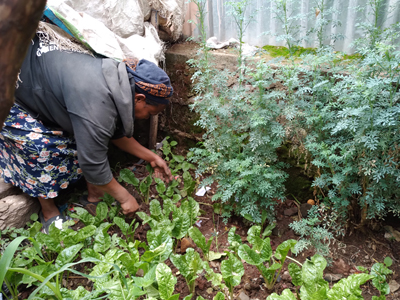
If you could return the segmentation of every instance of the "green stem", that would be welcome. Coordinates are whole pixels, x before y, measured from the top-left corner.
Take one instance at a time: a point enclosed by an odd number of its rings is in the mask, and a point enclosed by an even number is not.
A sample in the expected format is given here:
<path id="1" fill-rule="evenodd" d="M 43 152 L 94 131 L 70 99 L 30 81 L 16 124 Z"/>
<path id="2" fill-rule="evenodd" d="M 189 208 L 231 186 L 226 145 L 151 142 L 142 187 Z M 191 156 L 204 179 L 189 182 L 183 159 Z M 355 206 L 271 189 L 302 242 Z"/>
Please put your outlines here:
<path id="1" fill-rule="evenodd" d="M 12 272 L 16 272 L 20 273 L 25 274 L 34 278 L 42 282 L 46 281 L 44 280 L 46 279 L 42 276 L 34 273 L 29 270 L 22 268 L 8 268 L 8 271 Z M 58 299 L 62 300 L 62 296 L 60 292 L 52 283 L 48 282 L 47 281 L 45 285 L 51 289 L 54 293 Z"/>
<path id="2" fill-rule="evenodd" d="M 302 264 L 296 260 L 288 256 L 286 258 L 291 260 L 295 262 L 301 266 L 302 266 Z"/>

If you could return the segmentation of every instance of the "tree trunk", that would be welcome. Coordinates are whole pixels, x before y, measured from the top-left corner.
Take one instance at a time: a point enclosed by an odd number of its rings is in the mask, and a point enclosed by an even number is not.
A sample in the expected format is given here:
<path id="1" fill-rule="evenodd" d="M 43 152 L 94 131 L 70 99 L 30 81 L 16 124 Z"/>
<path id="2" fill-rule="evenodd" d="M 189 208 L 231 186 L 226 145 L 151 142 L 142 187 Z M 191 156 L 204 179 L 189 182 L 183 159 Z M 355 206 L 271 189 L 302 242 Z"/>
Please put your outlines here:
<path id="1" fill-rule="evenodd" d="M 14 101 L 14 94 L 19 71 L 30 43 L 33 37 L 39 21 L 45 7 L 46 0 L 0 0 L 0 91 L 0 129 L 4 122 Z"/>

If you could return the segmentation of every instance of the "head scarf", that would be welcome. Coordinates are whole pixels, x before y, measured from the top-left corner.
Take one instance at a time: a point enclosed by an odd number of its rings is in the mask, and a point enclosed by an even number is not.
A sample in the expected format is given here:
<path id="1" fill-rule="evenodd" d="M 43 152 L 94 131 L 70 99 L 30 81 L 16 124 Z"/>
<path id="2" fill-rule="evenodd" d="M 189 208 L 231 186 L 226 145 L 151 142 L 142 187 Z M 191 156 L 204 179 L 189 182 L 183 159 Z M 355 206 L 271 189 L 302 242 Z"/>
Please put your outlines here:
<path id="1" fill-rule="evenodd" d="M 172 96 L 173 90 L 168 75 L 160 68 L 155 64 L 147 60 L 143 59 L 139 61 L 133 59 L 129 59 L 124 61 L 127 65 L 126 67 L 128 74 L 129 80 L 132 90 L 134 90 L 138 93 L 144 94 L 146 98 L 156 102 L 160 104 L 169 104 L 168 97 Z"/>

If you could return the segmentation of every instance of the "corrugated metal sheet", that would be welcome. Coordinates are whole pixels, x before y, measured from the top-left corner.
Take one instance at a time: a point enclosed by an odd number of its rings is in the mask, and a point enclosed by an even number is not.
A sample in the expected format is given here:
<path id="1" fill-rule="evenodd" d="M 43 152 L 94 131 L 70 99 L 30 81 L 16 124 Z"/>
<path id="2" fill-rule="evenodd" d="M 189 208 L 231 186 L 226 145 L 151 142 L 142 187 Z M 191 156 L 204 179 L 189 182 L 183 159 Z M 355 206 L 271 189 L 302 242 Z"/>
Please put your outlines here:
<path id="1" fill-rule="evenodd" d="M 356 28 L 356 24 L 361 21 L 370 20 L 373 22 L 370 9 L 367 9 L 362 12 L 355 10 L 359 6 L 366 7 L 367 2 L 371 2 L 375 0 L 326 0 L 326 7 L 335 9 L 338 13 L 333 13 L 330 18 L 335 21 L 340 21 L 342 25 L 338 27 L 327 25 L 325 32 L 326 36 L 333 34 L 342 34 L 345 38 L 336 42 L 335 46 L 336 50 L 343 51 L 348 53 L 352 53 L 351 44 L 354 39 L 361 37 L 361 32 Z M 256 10 L 254 21 L 249 24 L 244 37 L 244 41 L 252 45 L 260 46 L 269 45 L 281 46 L 285 45 L 283 41 L 277 41 L 275 36 L 262 34 L 269 31 L 280 34 L 282 31 L 282 24 L 275 18 L 272 10 L 274 2 L 270 0 L 251 0 L 246 10 L 246 16 L 250 16 Z M 237 29 L 233 19 L 229 12 L 230 8 L 226 4 L 227 0 L 208 0 L 206 5 L 207 13 L 207 17 L 206 21 L 208 32 L 208 37 L 215 36 L 221 41 L 225 41 L 232 37 L 237 39 Z M 296 0 L 289 8 L 290 12 L 293 16 L 299 14 L 310 14 L 310 18 L 300 20 L 301 28 L 300 36 L 305 36 L 307 31 L 314 26 L 316 20 L 320 15 L 316 17 L 314 8 L 315 0 Z M 400 22 L 400 0 L 384 0 L 385 4 L 380 12 L 380 17 L 378 21 L 379 26 L 387 26 L 394 23 Z M 318 42 L 307 42 L 303 41 L 299 46 L 308 47 L 316 47 Z M 191 3 L 189 15 L 194 16 L 193 11 L 196 7 Z M 198 33 L 196 29 L 193 29 L 193 36 L 197 37 Z M 329 44 L 329 39 L 324 42 Z"/>

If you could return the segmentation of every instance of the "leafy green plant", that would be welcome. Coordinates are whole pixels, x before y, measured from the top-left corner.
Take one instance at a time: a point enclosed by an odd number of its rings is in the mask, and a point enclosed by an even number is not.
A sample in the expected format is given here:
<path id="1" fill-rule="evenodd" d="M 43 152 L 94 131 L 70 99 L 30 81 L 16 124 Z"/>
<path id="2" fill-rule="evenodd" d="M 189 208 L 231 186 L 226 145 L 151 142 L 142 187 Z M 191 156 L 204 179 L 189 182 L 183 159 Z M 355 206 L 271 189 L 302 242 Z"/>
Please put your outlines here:
<path id="1" fill-rule="evenodd" d="M 233 291 L 234 287 L 240 284 L 242 276 L 244 275 L 244 268 L 242 263 L 233 253 L 229 252 L 228 255 L 228 259 L 223 260 L 221 264 L 221 271 L 222 277 L 229 291 L 229 299 L 232 300 L 234 299 Z"/>
<path id="2" fill-rule="evenodd" d="M 389 293 L 386 281 L 386 276 L 392 272 L 385 265 L 380 263 L 375 263 L 371 269 L 371 274 L 364 273 L 354 274 L 342 279 L 330 288 L 328 282 L 323 279 L 323 272 L 327 265 L 326 261 L 320 254 L 315 254 L 311 259 L 307 259 L 301 268 L 293 263 L 288 265 L 293 284 L 297 286 L 301 285 L 300 294 L 297 292 L 297 299 L 305 300 L 320 299 L 336 300 L 339 299 L 363 299 L 362 294 L 361 285 L 372 279 L 373 284 L 381 293 L 381 297 L 373 296 L 372 299 L 386 299 L 385 294 Z M 296 296 L 288 289 L 283 291 L 281 297 L 275 293 L 268 296 L 267 300 L 295 300 Z"/>
<path id="3" fill-rule="evenodd" d="M 127 169 L 123 169 L 120 171 L 119 180 L 127 183 L 132 185 L 137 188 L 138 187 L 143 197 L 144 202 L 149 205 L 149 199 L 150 187 L 153 181 L 152 174 L 153 174 L 153 170 L 150 165 L 145 166 L 149 172 L 149 175 L 145 177 L 142 181 L 139 181 L 131 170 Z"/>
<path id="4" fill-rule="evenodd" d="M 310 249 L 308 248 L 311 247 L 315 249 L 316 253 L 321 255 L 328 259 L 330 252 L 329 247 L 331 242 L 334 238 L 333 234 L 328 230 L 331 228 L 327 227 L 333 223 L 331 222 L 325 222 L 321 221 L 321 215 L 319 211 L 320 208 L 318 206 L 314 205 L 308 212 L 307 218 L 302 218 L 301 220 L 292 222 L 289 226 L 298 235 L 301 237 L 295 247 L 295 253 L 299 254 L 306 249 Z"/>
<path id="5" fill-rule="evenodd" d="M 292 0 L 273 0 L 273 5 L 271 9 L 272 13 L 274 14 L 274 18 L 278 20 L 282 25 L 282 32 L 276 33 L 268 32 L 263 34 L 271 34 L 275 36 L 278 41 L 284 40 L 289 50 L 290 54 L 293 54 L 303 38 L 300 34 L 301 25 L 299 21 L 305 17 L 301 13 L 295 14 L 290 9 L 296 2 Z"/>
<path id="6" fill-rule="evenodd" d="M 199 253 L 192 248 L 188 248 L 186 251 L 186 254 L 182 255 L 176 254 L 171 254 L 170 259 L 176 268 L 177 267 L 181 274 L 185 279 L 189 289 L 189 293 L 193 294 L 195 289 L 196 279 L 201 272 L 203 271 L 204 267 L 204 263 L 200 257 Z"/>
<path id="7" fill-rule="evenodd" d="M 296 245 L 297 241 L 293 240 L 286 240 L 277 247 L 274 256 L 270 244 L 270 240 L 268 237 L 264 239 L 260 237 L 261 231 L 261 226 L 252 226 L 248 231 L 248 236 L 247 238 L 249 242 L 253 247 L 251 248 L 246 244 L 239 245 L 238 252 L 239 257 L 251 265 L 255 265 L 265 280 L 266 287 L 270 290 L 272 289 L 283 267 L 288 252 Z M 267 261 L 268 266 L 263 265 Z"/>
<path id="8" fill-rule="evenodd" d="M 210 248 L 213 241 L 213 236 L 206 241 L 205 237 L 198 228 L 194 227 L 191 227 L 188 231 L 189 235 L 197 246 L 201 249 L 204 258 L 208 261 L 209 261 L 221 258 L 223 254 L 221 253 L 217 253 L 213 251 L 210 251 Z"/>
<path id="9" fill-rule="evenodd" d="M 372 280 L 372 284 L 380 293 L 380 297 L 374 296 L 371 298 L 374 300 L 386 299 L 385 295 L 388 295 L 390 292 L 390 288 L 386 276 L 392 274 L 393 272 L 388 268 L 392 265 L 393 261 L 389 256 L 384 259 L 384 263 L 375 263 L 372 267 L 370 273 L 373 277 Z M 367 274 L 369 273 L 367 269 L 363 267 L 359 266 L 358 269 Z"/>
<path id="10" fill-rule="evenodd" d="M 342 39 L 345 37 L 341 34 L 336 34 L 332 33 L 329 37 L 324 36 L 328 25 L 333 27 L 337 27 L 341 26 L 341 22 L 337 20 L 332 19 L 332 15 L 339 13 L 334 7 L 328 7 L 328 0 L 315 0 L 313 3 L 313 10 L 310 15 L 310 19 L 315 21 L 314 25 L 311 29 L 307 31 L 307 37 L 315 35 L 318 43 L 318 47 L 321 48 L 328 42 L 327 44 L 332 46 L 338 39 Z"/>

